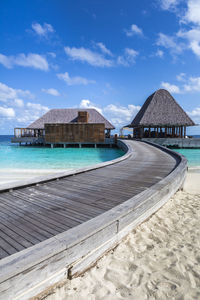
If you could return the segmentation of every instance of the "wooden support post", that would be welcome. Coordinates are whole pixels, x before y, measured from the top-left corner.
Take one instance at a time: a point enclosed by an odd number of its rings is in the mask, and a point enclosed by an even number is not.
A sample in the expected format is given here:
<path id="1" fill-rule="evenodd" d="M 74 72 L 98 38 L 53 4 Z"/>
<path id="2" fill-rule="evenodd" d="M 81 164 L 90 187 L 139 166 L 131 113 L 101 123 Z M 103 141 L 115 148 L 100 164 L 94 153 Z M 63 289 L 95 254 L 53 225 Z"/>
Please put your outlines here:
<path id="1" fill-rule="evenodd" d="M 95 142 L 94 147 L 95 148 L 97 148 L 97 144 Z"/>
<path id="2" fill-rule="evenodd" d="M 149 126 L 149 139 L 151 136 L 151 128 Z"/>
<path id="3" fill-rule="evenodd" d="M 55 145 L 51 144 L 51 148 L 54 148 L 54 146 Z"/>
<path id="4" fill-rule="evenodd" d="M 181 138 L 183 138 L 183 126 L 181 126 Z"/>
<path id="5" fill-rule="evenodd" d="M 63 147 L 66 148 L 66 144 L 63 144 Z"/>
<path id="6" fill-rule="evenodd" d="M 145 137 L 144 136 L 144 128 L 143 126 L 140 130 L 141 134 L 141 138 Z"/>
<path id="7" fill-rule="evenodd" d="M 174 138 L 175 127 L 173 125 L 172 130 L 172 138 Z"/>
<path id="8" fill-rule="evenodd" d="M 184 138 L 186 138 L 186 126 L 184 126 Z"/>
<path id="9" fill-rule="evenodd" d="M 165 127 L 165 139 L 167 135 L 167 127 Z"/>

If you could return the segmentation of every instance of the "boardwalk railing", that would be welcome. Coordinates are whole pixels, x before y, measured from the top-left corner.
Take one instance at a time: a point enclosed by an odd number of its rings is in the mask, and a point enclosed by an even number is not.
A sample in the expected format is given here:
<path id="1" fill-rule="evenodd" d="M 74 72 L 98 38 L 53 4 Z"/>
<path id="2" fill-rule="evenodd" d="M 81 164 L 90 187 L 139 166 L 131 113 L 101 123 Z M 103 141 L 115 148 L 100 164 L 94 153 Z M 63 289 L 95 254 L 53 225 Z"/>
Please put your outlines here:
<path id="1" fill-rule="evenodd" d="M 103 254 L 114 247 L 124 237 L 139 224 L 160 208 L 183 184 L 186 175 L 187 167 L 187 162 L 184 157 L 170 150 L 161 147 L 162 150 L 176 157 L 177 163 L 175 169 L 166 177 L 146 190 L 121 204 L 94 218 L 63 233 L 57 235 L 47 240 L 4 259 L 0 263 L 0 299 L 18 299 L 23 300 L 28 299 L 44 291 L 47 294 L 52 292 L 52 288 L 62 284 L 66 280 L 78 275 L 84 271 L 97 261 Z M 126 155 L 127 160 L 131 154 L 131 148 Z"/>

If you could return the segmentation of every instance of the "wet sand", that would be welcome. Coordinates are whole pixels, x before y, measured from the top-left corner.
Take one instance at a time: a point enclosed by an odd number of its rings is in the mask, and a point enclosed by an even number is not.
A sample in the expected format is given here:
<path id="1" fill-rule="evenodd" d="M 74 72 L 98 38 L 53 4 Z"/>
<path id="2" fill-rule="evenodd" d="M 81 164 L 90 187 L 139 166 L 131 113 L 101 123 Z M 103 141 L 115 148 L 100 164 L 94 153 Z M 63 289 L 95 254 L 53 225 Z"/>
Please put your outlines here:
<path id="1" fill-rule="evenodd" d="M 53 295 L 46 298 L 49 300 L 55 299 L 76 300 L 93 300 L 102 299 L 107 300 L 128 299 L 132 300 L 157 299 L 188 299 L 200 299 L 200 183 L 198 175 L 191 175 L 189 173 L 185 186 L 188 190 L 178 192 L 167 204 L 130 234 L 119 246 L 110 252 L 99 261 L 96 266 L 92 268 L 81 277 L 74 279 L 61 288 Z M 189 192 L 193 185 L 194 177 L 198 184 L 196 187 L 196 192 L 190 193 Z"/>

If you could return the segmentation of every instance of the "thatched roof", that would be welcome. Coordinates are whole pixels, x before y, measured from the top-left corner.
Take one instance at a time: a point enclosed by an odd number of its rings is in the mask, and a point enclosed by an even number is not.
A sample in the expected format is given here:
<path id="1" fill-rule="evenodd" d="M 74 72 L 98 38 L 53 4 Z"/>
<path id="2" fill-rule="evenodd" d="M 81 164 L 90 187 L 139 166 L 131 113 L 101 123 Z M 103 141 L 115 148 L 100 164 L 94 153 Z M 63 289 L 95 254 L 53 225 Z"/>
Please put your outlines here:
<path id="1" fill-rule="evenodd" d="M 149 96 L 136 116 L 132 122 L 129 126 L 130 127 L 144 126 L 148 127 L 149 126 L 153 127 L 160 126 L 194 126 L 195 124 L 182 108 L 180 106 L 168 91 L 164 89 L 160 89 Z"/>
<path id="2" fill-rule="evenodd" d="M 114 129 L 116 128 L 95 109 L 52 109 L 45 114 L 27 127 L 27 128 L 34 129 L 43 129 L 45 123 L 73 123 L 77 122 L 78 114 L 79 111 L 87 111 L 89 114 L 89 119 L 88 123 L 104 123 L 106 129 Z"/>

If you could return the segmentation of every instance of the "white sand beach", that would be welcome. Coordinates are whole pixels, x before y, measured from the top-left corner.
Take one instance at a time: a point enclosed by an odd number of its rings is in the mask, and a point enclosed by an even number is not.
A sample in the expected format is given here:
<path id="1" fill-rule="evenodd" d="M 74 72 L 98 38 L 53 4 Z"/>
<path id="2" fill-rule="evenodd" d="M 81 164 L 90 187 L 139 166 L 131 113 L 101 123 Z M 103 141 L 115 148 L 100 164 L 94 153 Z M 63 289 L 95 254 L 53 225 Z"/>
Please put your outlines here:
<path id="1" fill-rule="evenodd" d="M 0 186 L 4 184 L 17 182 L 18 181 L 22 181 L 28 179 L 33 179 L 40 176 L 48 175 L 62 172 L 67 170 L 59 169 L 0 169 Z"/>
<path id="2" fill-rule="evenodd" d="M 137 299 L 141 300 L 148 299 L 200 299 L 200 174 L 194 173 L 189 173 L 185 184 L 184 191 L 179 191 L 167 204 L 130 234 L 121 244 L 98 261 L 97 265 L 89 270 L 81 277 L 73 279 L 58 290 L 46 299 L 51 300 L 55 299 L 76 300 L 95 300 L 102 299 L 107 300 L 128 299 L 132 300 Z"/>

